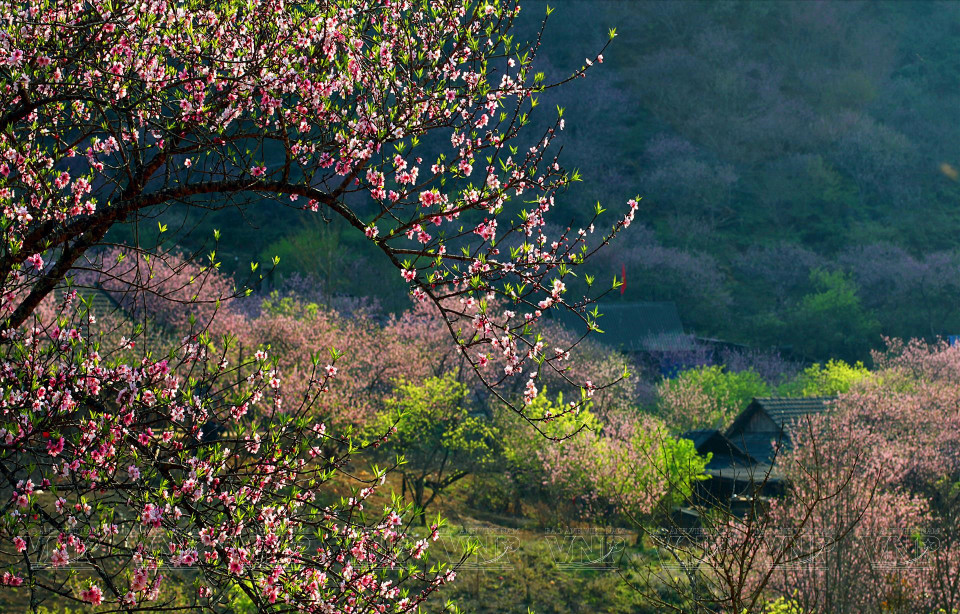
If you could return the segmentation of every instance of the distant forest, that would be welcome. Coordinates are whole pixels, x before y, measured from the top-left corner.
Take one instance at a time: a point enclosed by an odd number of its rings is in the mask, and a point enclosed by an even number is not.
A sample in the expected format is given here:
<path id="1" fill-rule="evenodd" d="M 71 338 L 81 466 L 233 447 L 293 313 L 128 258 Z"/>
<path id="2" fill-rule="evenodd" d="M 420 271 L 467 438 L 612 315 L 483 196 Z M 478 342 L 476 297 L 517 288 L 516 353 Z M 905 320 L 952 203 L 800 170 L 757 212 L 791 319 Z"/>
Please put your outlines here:
<path id="1" fill-rule="evenodd" d="M 590 266 L 606 281 L 626 270 L 626 288 L 611 300 L 675 300 L 688 332 L 756 346 L 786 348 L 799 358 L 862 360 L 886 336 L 934 338 L 960 332 L 960 2 L 725 2 L 556 0 L 539 58 L 548 80 L 563 79 L 601 48 L 611 27 L 618 35 L 588 77 L 542 95 L 535 125 L 543 127 L 564 107 L 563 155 L 565 166 L 579 169 L 583 180 L 559 196 L 558 205 L 575 227 L 587 224 L 597 202 L 618 213 L 629 197 L 643 196 L 636 224 Z M 218 253 L 243 272 L 252 249 L 264 262 L 281 257 L 268 282 L 277 286 L 295 274 L 313 277 L 326 293 L 373 297 L 388 311 L 409 306 L 402 280 L 353 232 L 297 211 L 251 205 L 241 217 L 231 210 L 179 221 L 193 228 L 184 248 L 206 249 L 214 227 L 224 230 Z M 526 2 L 518 35 L 533 39 L 547 8 L 544 2 Z M 345 250 L 361 250 L 363 277 L 346 270 Z"/>

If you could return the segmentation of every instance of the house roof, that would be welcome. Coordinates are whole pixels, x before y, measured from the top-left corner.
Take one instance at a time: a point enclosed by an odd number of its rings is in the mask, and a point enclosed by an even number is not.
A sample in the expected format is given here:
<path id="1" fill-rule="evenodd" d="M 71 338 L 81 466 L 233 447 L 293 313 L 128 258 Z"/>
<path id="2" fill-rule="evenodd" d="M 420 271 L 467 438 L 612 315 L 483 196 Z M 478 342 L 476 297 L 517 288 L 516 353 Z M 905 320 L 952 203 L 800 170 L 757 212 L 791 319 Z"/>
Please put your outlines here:
<path id="1" fill-rule="evenodd" d="M 782 425 L 808 415 L 820 414 L 826 410 L 829 402 L 835 399 L 835 397 L 813 397 L 795 398 L 771 397 L 754 399 L 754 403 L 758 404 L 775 422 Z"/>
<path id="2" fill-rule="evenodd" d="M 707 453 L 714 454 L 709 467 L 742 463 L 752 463 L 756 462 L 753 458 L 734 442 L 729 439 L 717 429 L 699 429 L 685 432 L 679 437 L 683 439 L 689 439 L 693 442 L 698 454 L 703 455 Z"/>
<path id="3" fill-rule="evenodd" d="M 775 449 L 778 441 L 782 449 L 788 449 L 790 446 L 789 438 L 785 435 L 781 436 L 775 433 L 738 433 L 730 436 L 730 440 L 739 448 L 752 458 L 761 463 L 773 463 L 778 455 Z"/>
<path id="4" fill-rule="evenodd" d="M 696 429 L 685 432 L 680 435 L 680 439 L 688 439 L 692 441 L 697 449 L 699 450 L 702 445 L 710 440 L 714 435 L 719 434 L 719 431 L 715 429 Z"/>
<path id="5" fill-rule="evenodd" d="M 648 349 L 651 344 L 659 346 L 676 344 L 682 338 L 686 341 L 681 321 L 675 303 L 671 302 L 611 302 L 596 304 L 599 315 L 597 324 L 604 332 L 593 337 L 599 342 L 628 351 L 636 351 Z M 586 325 L 577 315 L 564 310 L 552 312 L 562 324 L 581 334 L 587 331 Z"/>
<path id="6" fill-rule="evenodd" d="M 709 466 L 704 472 L 714 478 L 728 480 L 736 482 L 752 484 L 773 483 L 781 482 L 783 479 L 781 472 L 772 465 L 768 463 L 760 463 L 751 465 L 733 465 L 714 468 Z"/>
<path id="7" fill-rule="evenodd" d="M 762 412 L 781 428 L 806 416 L 820 414 L 827 409 L 829 402 L 835 399 L 835 397 L 808 397 L 798 398 L 776 397 L 769 397 L 765 398 L 754 398 L 745 410 L 739 414 L 726 432 L 727 438 L 739 433 L 754 416 L 758 412 Z"/>
<path id="8" fill-rule="evenodd" d="M 772 462 L 776 456 L 774 448 L 778 441 L 783 449 L 788 449 L 791 445 L 789 433 L 780 434 L 779 430 L 808 416 L 816 415 L 826 411 L 834 397 L 806 397 L 802 398 L 769 397 L 765 398 L 755 398 L 744 411 L 739 414 L 725 433 L 726 437 L 747 454 L 761 462 Z M 757 413 L 762 413 L 780 428 L 768 431 L 749 431 L 745 429 Z"/>

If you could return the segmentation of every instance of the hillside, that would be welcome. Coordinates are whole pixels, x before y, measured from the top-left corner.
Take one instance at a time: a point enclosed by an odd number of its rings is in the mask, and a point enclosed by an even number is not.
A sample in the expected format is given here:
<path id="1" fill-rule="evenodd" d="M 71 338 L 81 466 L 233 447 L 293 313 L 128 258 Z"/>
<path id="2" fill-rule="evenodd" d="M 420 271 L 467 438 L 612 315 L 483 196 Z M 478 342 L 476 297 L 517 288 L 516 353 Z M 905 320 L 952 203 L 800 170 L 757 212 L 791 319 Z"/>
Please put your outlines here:
<path id="1" fill-rule="evenodd" d="M 960 332 L 960 272 L 955 238 L 960 229 L 960 5 L 955 3 L 851 2 L 704 3 L 672 1 L 662 2 L 561 2 L 548 22 L 540 66 L 549 79 L 563 79 L 599 50 L 612 26 L 618 33 L 602 64 L 586 78 L 542 94 L 540 123 L 552 121 L 555 106 L 564 107 L 568 125 L 561 138 L 566 166 L 580 169 L 584 180 L 559 197 L 560 207 L 573 224 L 585 224 L 598 200 L 611 210 L 641 194 L 640 223 L 592 267 L 605 278 L 627 271 L 626 300 L 676 300 L 688 331 L 759 346 L 791 349 L 800 357 L 861 359 L 887 335 L 928 338 Z M 296 271 L 316 276 L 330 292 L 376 296 L 391 311 L 406 307 L 402 286 L 368 248 L 353 267 L 378 274 L 378 283 L 360 285 L 343 278 L 332 286 L 328 280 L 363 246 L 348 233 L 296 211 L 253 205 L 241 215 L 231 209 L 188 218 L 187 248 L 201 249 L 216 228 L 227 229 L 219 249 L 241 271 L 250 253 L 282 257 L 271 283 Z M 533 39 L 547 7 L 544 3 L 526 3 L 517 35 Z"/>

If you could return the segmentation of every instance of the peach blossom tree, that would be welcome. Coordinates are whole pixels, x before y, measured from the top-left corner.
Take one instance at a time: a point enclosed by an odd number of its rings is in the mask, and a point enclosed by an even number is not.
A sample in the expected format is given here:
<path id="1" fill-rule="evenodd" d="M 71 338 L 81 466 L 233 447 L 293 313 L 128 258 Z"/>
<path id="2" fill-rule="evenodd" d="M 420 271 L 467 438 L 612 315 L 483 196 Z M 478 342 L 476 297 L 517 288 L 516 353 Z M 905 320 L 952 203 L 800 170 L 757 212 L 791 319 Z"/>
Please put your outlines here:
<path id="1" fill-rule="evenodd" d="M 391 467 L 374 468 L 348 481 L 343 468 L 366 445 L 313 417 L 311 410 L 345 372 L 342 350 L 320 347 L 284 379 L 278 355 L 262 345 L 240 354 L 236 334 L 218 332 L 216 304 L 244 291 L 222 286 L 203 296 L 191 289 L 193 273 L 176 256 L 176 237 L 159 216 L 171 208 L 294 207 L 309 215 L 340 218 L 385 254 L 416 300 L 433 305 L 468 368 L 520 414 L 536 395 L 539 372 L 563 373 L 568 351 L 540 333 L 542 319 L 550 309 L 572 309 L 590 322 L 589 298 L 571 296 L 566 283 L 581 264 L 635 218 L 636 200 L 613 224 L 549 233 L 546 224 L 558 192 L 578 177 L 563 170 L 554 152 L 566 119 L 560 115 L 537 129 L 532 111 L 547 83 L 533 66 L 540 40 L 518 45 L 512 37 L 517 2 L 398 0 L 207 2 L 160 0 L 4 0 L 0 2 L 0 401 L 0 459 L 2 583 L 34 611 L 49 597 L 122 611 L 168 609 L 222 611 L 238 591 L 259 611 L 386 612 L 414 610 L 456 572 L 428 558 L 429 541 L 411 536 L 403 502 L 373 495 Z M 205 313 L 162 347 L 139 341 L 151 331 L 132 324 L 129 335 L 105 335 L 102 317 L 87 304 L 80 268 L 133 308 L 168 298 L 174 329 L 196 308 Z M 101 258 L 115 228 L 126 225 L 133 239 L 118 247 L 128 262 Z M 219 267 L 215 248 L 198 263 L 201 276 Z M 281 339 L 301 324 L 278 317 L 272 324 Z M 152 271 L 169 271 L 166 296 L 159 296 Z M 496 387 L 518 381 L 523 394 L 515 402 Z M 444 144 L 444 152 L 425 161 L 425 141 Z M 604 59 L 600 52 L 569 77 L 578 78 Z M 603 387 L 604 382 L 570 382 L 586 391 Z"/>

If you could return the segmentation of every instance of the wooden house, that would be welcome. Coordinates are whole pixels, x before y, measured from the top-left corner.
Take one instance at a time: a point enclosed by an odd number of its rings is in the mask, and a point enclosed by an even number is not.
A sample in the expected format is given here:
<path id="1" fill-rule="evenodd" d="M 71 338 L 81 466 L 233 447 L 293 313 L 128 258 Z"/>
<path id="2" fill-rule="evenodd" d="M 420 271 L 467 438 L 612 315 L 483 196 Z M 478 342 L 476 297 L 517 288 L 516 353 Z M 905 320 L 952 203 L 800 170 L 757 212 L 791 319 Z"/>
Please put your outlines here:
<path id="1" fill-rule="evenodd" d="M 699 456 L 710 455 L 710 460 L 704 470 L 709 479 L 698 483 L 696 496 L 699 500 L 709 504 L 725 504 L 735 498 L 752 494 L 755 484 L 762 483 L 764 469 L 769 469 L 741 449 L 720 431 L 715 429 L 689 431 L 682 434 L 680 438 L 692 440 Z"/>
<path id="2" fill-rule="evenodd" d="M 790 436 L 791 427 L 802 427 L 802 422 L 806 417 L 819 414 L 827 410 L 832 397 L 810 397 L 806 398 L 755 398 L 734 420 L 730 427 L 724 431 L 713 429 L 688 431 L 679 437 L 692 440 L 697 451 L 701 456 L 712 454 L 711 459 L 704 469 L 709 478 L 698 483 L 694 496 L 697 502 L 697 508 L 717 506 L 726 507 L 736 514 L 747 514 L 757 501 L 782 495 L 785 490 L 784 479 L 777 466 L 778 450 L 787 450 L 793 445 Z M 696 508 L 683 508 L 682 513 L 696 515 Z M 691 523 L 692 519 L 684 517 L 684 523 Z"/>
<path id="3" fill-rule="evenodd" d="M 778 449 L 785 450 L 791 448 L 790 433 L 791 428 L 802 427 L 805 418 L 825 412 L 834 397 L 815 397 L 795 398 L 770 397 L 766 398 L 755 398 L 735 419 L 725 433 L 726 437 L 739 448 L 760 463 L 773 464 Z"/>
<path id="4" fill-rule="evenodd" d="M 596 322 L 604 333 L 591 335 L 593 339 L 612 348 L 628 353 L 639 353 L 668 346 L 671 347 L 686 340 L 677 308 L 674 302 L 603 302 L 595 305 L 600 316 Z M 565 310 L 553 310 L 549 313 L 566 327 L 579 334 L 587 332 L 587 326 L 577 315 Z"/>

